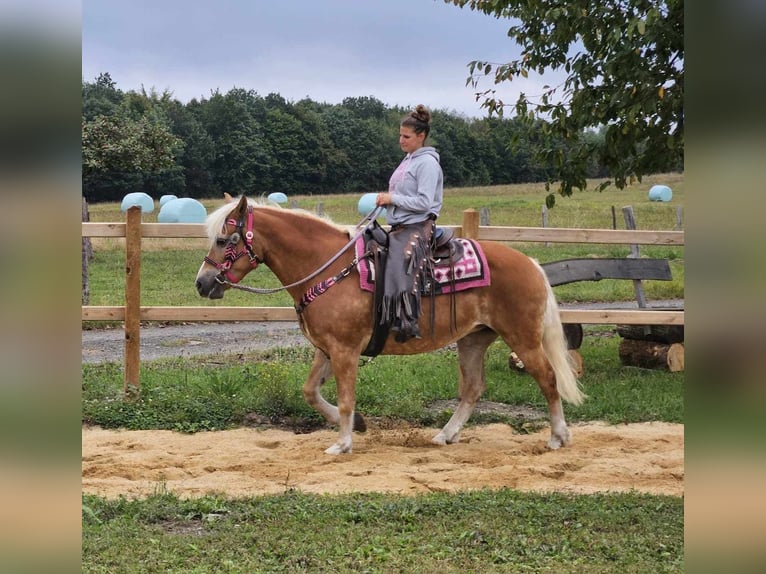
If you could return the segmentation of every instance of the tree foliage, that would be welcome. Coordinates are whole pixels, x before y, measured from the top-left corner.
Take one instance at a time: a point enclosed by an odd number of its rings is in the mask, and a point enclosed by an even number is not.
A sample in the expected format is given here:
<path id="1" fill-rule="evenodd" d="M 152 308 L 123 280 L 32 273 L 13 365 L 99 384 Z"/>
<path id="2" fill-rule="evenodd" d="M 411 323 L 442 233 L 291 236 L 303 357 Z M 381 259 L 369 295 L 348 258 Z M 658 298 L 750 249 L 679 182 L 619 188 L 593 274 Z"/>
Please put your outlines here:
<path id="1" fill-rule="evenodd" d="M 115 201 L 132 191 L 143 191 L 157 198 L 163 194 L 200 198 L 219 197 L 224 193 L 258 195 L 279 191 L 289 194 L 328 193 L 358 193 L 385 190 L 391 173 L 403 156 L 398 144 L 399 123 L 408 110 L 387 105 L 373 97 L 348 97 L 339 104 L 318 103 L 307 98 L 294 103 L 273 92 L 263 97 L 254 91 L 235 88 L 226 93 L 215 91 L 209 97 L 182 104 L 169 91 L 119 91 L 108 74 L 101 74 L 94 83 L 83 82 L 82 123 L 83 193 L 89 201 Z M 475 119 L 436 109 L 429 142 L 439 150 L 447 187 L 544 181 L 552 167 L 535 161 L 528 147 L 540 139 L 540 124 L 496 117 Z M 508 147 L 513 138 L 521 143 L 514 152 Z M 599 165 L 592 165 L 591 176 L 603 168 Z M 596 146 L 602 136 L 595 134 Z"/>
<path id="2" fill-rule="evenodd" d="M 620 189 L 634 178 L 679 167 L 683 161 L 684 139 L 683 97 L 684 93 L 684 23 L 683 0 L 573 0 L 566 2 L 555 0 L 443 0 L 448 3 L 512 21 L 507 35 L 521 47 L 521 57 L 514 61 L 497 63 L 477 60 L 469 63 L 469 83 L 479 90 L 480 79 L 490 77 L 495 85 L 547 71 L 566 73 L 562 84 L 544 86 L 541 94 L 521 94 L 515 102 L 506 102 L 494 87 L 475 93 L 490 115 L 502 116 L 506 107 L 512 106 L 518 118 L 531 122 L 542 119 L 539 132 L 543 139 L 534 150 L 538 164 L 553 166 L 548 183 L 560 182 L 559 193 L 570 196 L 574 188 L 585 189 L 589 167 L 595 159 L 607 169 L 610 179 L 599 186 L 601 190 L 613 181 Z M 594 129 L 604 138 L 588 137 Z"/>

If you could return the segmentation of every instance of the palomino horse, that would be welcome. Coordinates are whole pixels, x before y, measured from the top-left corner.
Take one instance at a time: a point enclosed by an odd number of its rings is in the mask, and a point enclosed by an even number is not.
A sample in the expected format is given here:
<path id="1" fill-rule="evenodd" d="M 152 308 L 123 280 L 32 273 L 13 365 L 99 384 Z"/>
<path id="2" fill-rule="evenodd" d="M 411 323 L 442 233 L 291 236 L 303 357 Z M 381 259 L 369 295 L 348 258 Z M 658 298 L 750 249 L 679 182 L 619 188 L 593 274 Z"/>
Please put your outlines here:
<path id="1" fill-rule="evenodd" d="M 298 308 L 305 293 L 314 285 L 315 272 L 331 261 L 319 279 L 349 274 L 348 280 L 336 282 L 329 291 L 317 297 L 299 313 L 300 328 L 316 349 L 311 369 L 303 388 L 304 399 L 331 423 L 339 426 L 339 439 L 325 451 L 328 455 L 352 452 L 352 430 L 364 430 L 364 420 L 355 410 L 355 389 L 359 360 L 373 332 L 373 294 L 361 289 L 353 248 L 344 250 L 349 244 L 350 232 L 308 212 L 261 205 L 242 196 L 235 207 L 227 203 L 210 214 L 205 225 L 212 245 L 197 275 L 196 288 L 201 296 L 216 299 L 261 263 L 269 267 L 290 294 Z M 443 445 L 458 442 L 460 433 L 485 388 L 484 356 L 489 345 L 499 337 L 521 358 L 527 372 L 535 379 L 548 403 L 551 426 L 550 449 L 570 444 L 570 433 L 566 424 L 561 399 L 579 405 L 584 398 L 571 365 L 555 297 L 543 270 L 534 260 L 498 242 L 481 242 L 491 274 L 491 285 L 457 293 L 454 307 L 450 310 L 450 296 L 435 296 L 434 331 L 426 324 L 431 316 L 431 297 L 422 297 L 422 337 L 398 344 L 391 335 L 387 340 L 381 354 L 404 355 L 428 352 L 456 342 L 459 359 L 459 406 L 432 442 Z M 334 375 L 336 380 L 338 407 L 331 404 L 321 395 L 321 386 Z"/>

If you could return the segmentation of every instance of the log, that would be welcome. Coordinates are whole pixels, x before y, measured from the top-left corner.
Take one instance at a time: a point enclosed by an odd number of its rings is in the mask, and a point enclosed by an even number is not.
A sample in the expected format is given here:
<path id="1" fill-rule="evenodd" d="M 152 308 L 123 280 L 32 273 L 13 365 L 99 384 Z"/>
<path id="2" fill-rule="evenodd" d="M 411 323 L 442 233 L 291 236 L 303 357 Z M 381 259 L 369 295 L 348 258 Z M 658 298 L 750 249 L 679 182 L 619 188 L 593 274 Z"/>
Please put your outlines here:
<path id="1" fill-rule="evenodd" d="M 624 366 L 633 366 L 642 368 L 666 370 L 673 372 L 679 372 L 684 370 L 684 343 L 674 343 L 670 344 L 630 339 L 622 339 L 619 348 L 619 355 L 621 362 Z"/>
<path id="2" fill-rule="evenodd" d="M 565 323 L 563 326 L 564 333 L 567 343 L 567 348 L 571 350 L 580 348 L 583 340 L 583 329 L 581 324 L 577 323 Z"/>
<path id="3" fill-rule="evenodd" d="M 684 325 L 616 325 L 616 330 L 619 335 L 626 339 L 650 341 L 668 344 L 681 343 L 684 341 Z"/>

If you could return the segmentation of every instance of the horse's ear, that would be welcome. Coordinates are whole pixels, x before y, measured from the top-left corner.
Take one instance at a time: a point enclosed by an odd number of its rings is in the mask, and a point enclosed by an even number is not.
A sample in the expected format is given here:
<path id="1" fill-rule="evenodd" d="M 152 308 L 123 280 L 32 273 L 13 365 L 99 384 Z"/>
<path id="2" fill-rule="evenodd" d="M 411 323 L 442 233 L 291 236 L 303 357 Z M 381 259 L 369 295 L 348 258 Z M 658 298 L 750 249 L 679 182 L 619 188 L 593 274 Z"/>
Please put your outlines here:
<path id="1" fill-rule="evenodd" d="M 231 203 L 235 201 L 233 197 L 228 193 L 226 192 L 224 192 L 224 198 L 226 202 L 227 203 Z"/>
<path id="2" fill-rule="evenodd" d="M 242 195 L 236 208 L 236 211 L 241 214 L 245 213 L 248 205 L 246 196 Z"/>

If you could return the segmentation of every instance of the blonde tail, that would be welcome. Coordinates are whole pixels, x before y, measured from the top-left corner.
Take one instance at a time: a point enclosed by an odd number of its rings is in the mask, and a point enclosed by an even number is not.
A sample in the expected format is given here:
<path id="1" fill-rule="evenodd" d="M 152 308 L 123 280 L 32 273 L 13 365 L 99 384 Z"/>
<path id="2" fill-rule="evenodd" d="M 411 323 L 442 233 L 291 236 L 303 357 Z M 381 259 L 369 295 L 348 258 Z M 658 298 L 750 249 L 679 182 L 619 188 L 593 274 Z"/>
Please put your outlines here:
<path id="1" fill-rule="evenodd" d="M 569 354 L 560 317 L 558 304 L 545 272 L 538 262 L 533 259 L 535 265 L 544 278 L 547 294 L 547 299 L 543 322 L 543 348 L 547 358 L 555 374 L 557 389 L 561 397 L 568 402 L 579 406 L 587 396 L 582 391 L 576 376 L 575 367 Z"/>

